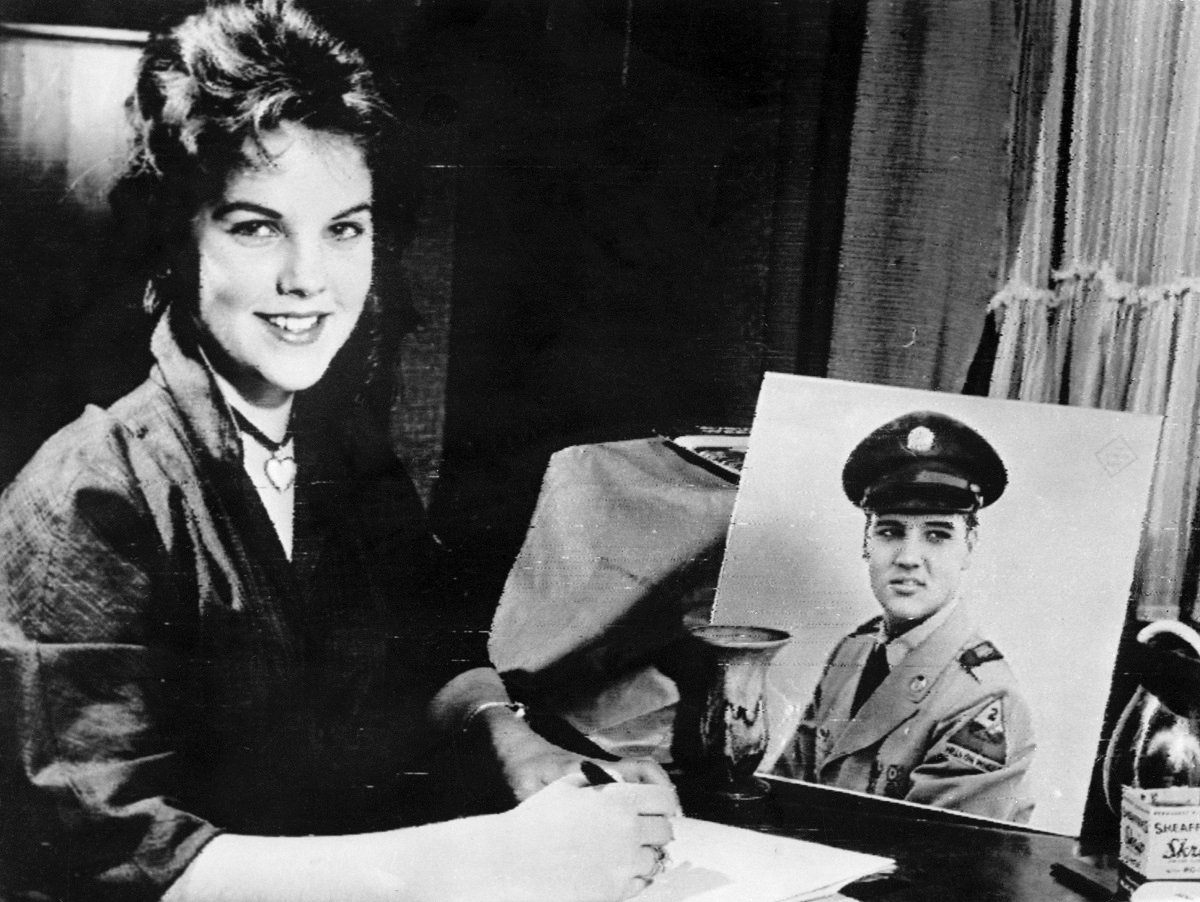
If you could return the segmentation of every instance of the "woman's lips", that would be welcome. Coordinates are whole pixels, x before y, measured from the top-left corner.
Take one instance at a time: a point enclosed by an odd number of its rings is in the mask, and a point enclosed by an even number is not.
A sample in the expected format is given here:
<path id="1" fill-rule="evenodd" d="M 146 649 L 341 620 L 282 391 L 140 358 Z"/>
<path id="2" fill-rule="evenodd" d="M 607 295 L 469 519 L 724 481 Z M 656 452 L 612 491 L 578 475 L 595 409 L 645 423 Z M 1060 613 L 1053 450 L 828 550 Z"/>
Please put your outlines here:
<path id="1" fill-rule="evenodd" d="M 319 337 L 328 314 L 320 313 L 298 315 L 290 314 L 258 314 L 259 318 L 264 322 L 275 337 L 284 342 L 295 345 L 304 345 L 314 343 Z"/>

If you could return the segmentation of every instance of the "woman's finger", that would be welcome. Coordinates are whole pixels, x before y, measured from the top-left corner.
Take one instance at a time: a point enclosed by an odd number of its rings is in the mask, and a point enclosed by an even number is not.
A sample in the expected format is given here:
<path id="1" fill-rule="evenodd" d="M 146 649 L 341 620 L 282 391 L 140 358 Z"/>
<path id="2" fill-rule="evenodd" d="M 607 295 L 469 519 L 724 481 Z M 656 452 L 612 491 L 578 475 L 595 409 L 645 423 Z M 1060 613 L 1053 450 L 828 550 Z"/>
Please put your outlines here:
<path id="1" fill-rule="evenodd" d="M 662 767 L 650 759 L 642 758 L 628 758 L 613 762 L 605 762 L 605 767 L 619 773 L 625 782 L 649 784 L 664 786 L 672 786 L 670 778 Z"/>
<path id="2" fill-rule="evenodd" d="M 639 876 L 634 876 L 630 881 L 621 899 L 628 899 L 633 897 L 644 891 L 647 887 L 651 885 L 652 880 Z"/>
<path id="3" fill-rule="evenodd" d="M 638 832 L 640 844 L 647 846 L 664 846 L 671 842 L 674 837 L 672 827 L 668 818 L 660 816 L 643 816 L 639 818 Z"/>
<path id="4" fill-rule="evenodd" d="M 635 876 L 640 876 L 651 882 L 663 869 L 659 847 L 646 845 L 639 848 L 634 856 Z"/>

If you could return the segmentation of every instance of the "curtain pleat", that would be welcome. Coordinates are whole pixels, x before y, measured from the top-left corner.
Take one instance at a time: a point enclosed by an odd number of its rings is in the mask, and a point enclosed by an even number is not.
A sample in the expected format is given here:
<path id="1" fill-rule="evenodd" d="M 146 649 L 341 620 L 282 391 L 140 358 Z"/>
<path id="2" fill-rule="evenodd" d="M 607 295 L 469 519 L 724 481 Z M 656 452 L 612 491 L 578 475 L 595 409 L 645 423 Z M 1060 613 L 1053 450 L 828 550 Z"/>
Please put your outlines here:
<path id="1" fill-rule="evenodd" d="M 1029 196 L 1046 193 L 1052 183 L 1029 156 L 1050 139 L 1040 123 L 1055 33 L 1044 24 L 1054 19 L 1057 0 L 962 2 L 958 0 L 870 0 L 852 139 L 839 276 L 828 375 L 834 378 L 955 391 L 961 390 L 983 329 L 980 306 L 999 286 Z"/>

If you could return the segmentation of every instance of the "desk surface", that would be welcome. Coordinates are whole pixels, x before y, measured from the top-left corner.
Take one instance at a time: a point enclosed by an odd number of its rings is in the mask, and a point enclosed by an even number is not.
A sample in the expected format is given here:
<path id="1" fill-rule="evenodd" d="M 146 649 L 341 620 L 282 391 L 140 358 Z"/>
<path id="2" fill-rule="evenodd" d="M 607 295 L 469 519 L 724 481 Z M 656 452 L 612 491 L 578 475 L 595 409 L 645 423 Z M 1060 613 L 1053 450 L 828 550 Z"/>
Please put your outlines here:
<path id="1" fill-rule="evenodd" d="M 894 859 L 898 865 L 892 879 L 851 886 L 844 894 L 850 898 L 895 902 L 1071 902 L 1098 897 L 1070 889 L 1051 875 L 1051 865 L 1063 864 L 1091 874 L 1115 890 L 1116 872 L 1095 870 L 1076 859 L 1074 838 L 946 818 L 918 821 L 908 809 L 812 787 L 773 782 L 772 797 L 762 816 L 741 821 L 743 826 Z"/>

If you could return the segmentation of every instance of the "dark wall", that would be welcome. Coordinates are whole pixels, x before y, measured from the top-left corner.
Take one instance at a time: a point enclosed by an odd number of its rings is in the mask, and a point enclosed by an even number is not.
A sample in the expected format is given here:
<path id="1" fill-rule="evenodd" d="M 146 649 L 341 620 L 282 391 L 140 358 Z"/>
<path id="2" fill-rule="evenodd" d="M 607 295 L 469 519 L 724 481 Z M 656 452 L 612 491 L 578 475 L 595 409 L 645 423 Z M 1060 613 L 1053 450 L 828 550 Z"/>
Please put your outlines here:
<path id="1" fill-rule="evenodd" d="M 810 231 L 828 242 L 828 219 L 813 224 L 811 199 L 828 172 L 820 155 L 826 127 L 831 5 L 824 2 L 788 3 L 693 0 L 632 4 L 596 0 L 572 3 L 492 2 L 463 7 L 428 30 L 413 57 L 420 68 L 407 74 L 426 111 L 441 110 L 452 138 L 436 165 L 456 171 L 455 241 L 444 459 L 432 509 L 442 538 L 459 554 L 461 579 L 484 598 L 495 597 L 527 524 L 549 453 L 568 444 L 669 432 L 703 424 L 748 424 L 764 367 L 793 369 L 802 349 L 794 331 L 784 348 L 776 346 L 780 305 L 799 310 Z M 833 272 L 837 255 L 817 259 Z M 773 298 L 780 282 L 793 293 Z"/>

